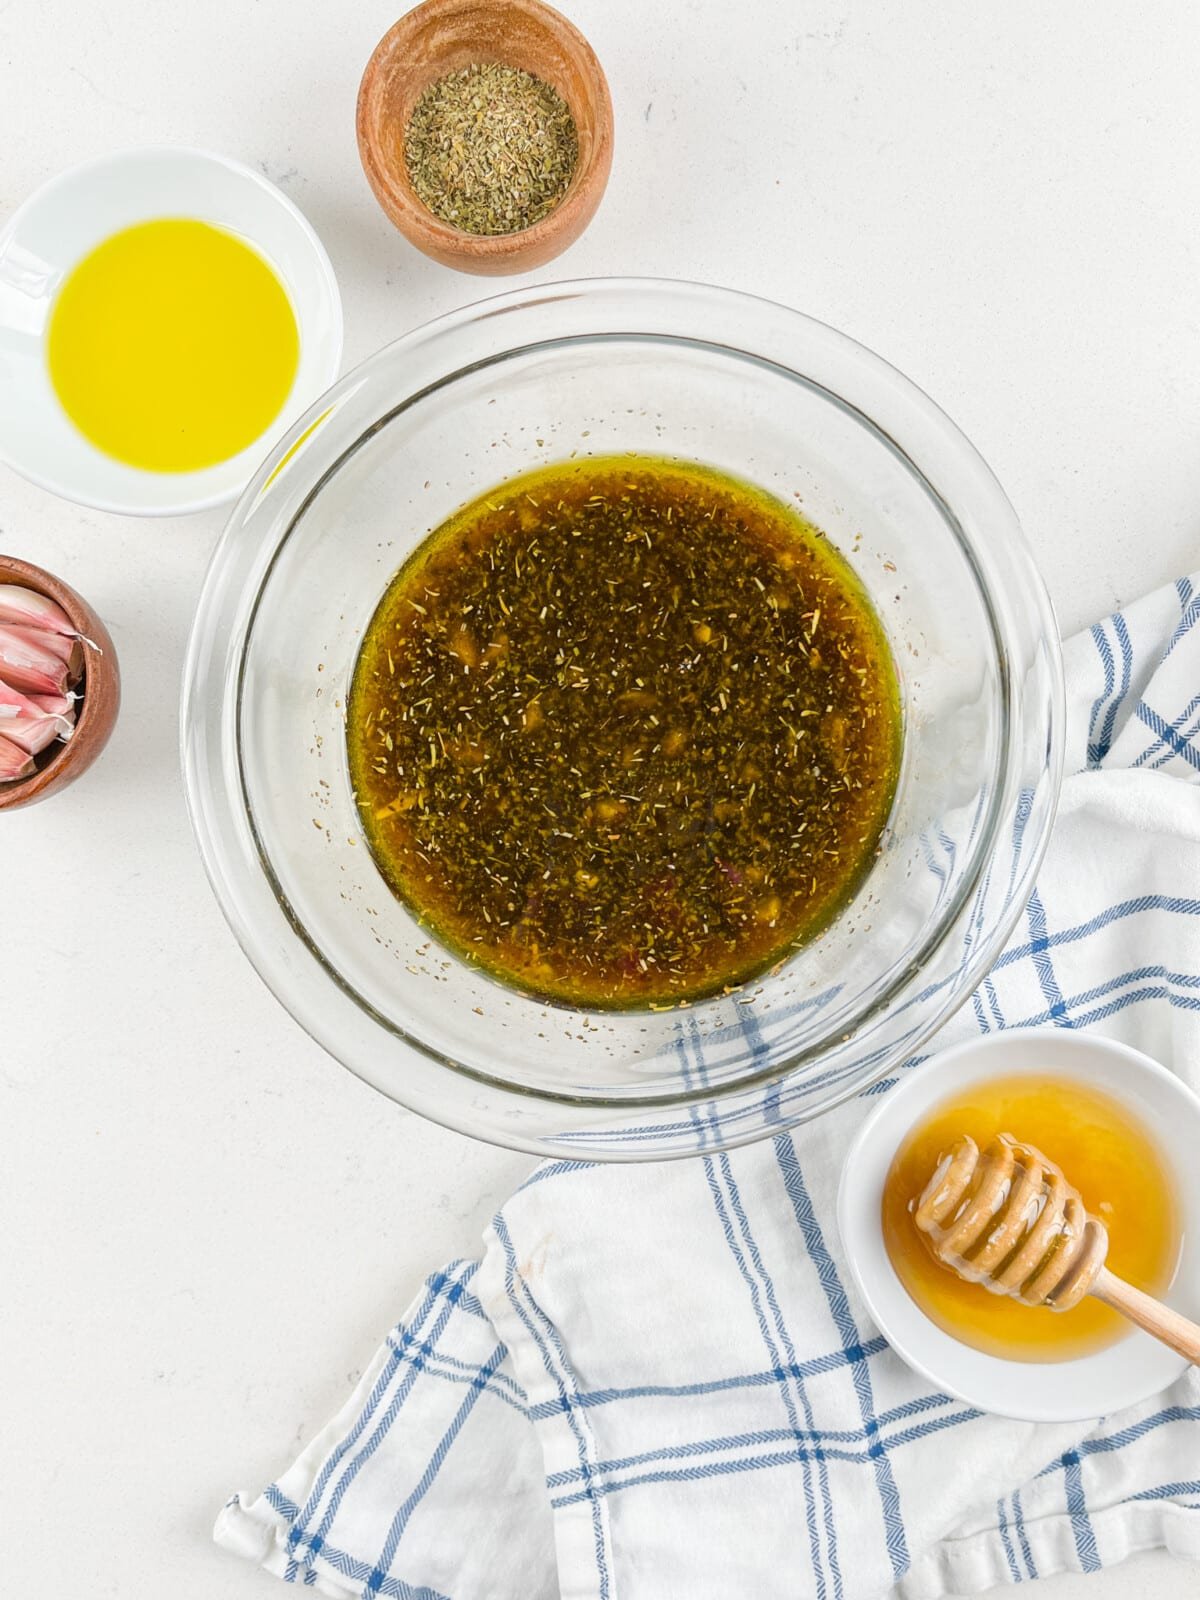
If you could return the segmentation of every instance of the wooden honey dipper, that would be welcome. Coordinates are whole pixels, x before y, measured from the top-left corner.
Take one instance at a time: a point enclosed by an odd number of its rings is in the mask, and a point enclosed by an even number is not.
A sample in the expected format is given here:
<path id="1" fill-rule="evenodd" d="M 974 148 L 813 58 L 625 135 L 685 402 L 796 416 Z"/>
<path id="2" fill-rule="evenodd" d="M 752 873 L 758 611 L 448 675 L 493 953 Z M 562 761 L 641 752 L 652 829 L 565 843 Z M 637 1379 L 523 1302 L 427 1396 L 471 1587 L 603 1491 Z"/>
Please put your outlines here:
<path id="1" fill-rule="evenodd" d="M 1032 1306 L 1045 1305 L 1056 1311 L 1068 1311 L 1090 1293 L 1191 1361 L 1200 1364 L 1200 1326 L 1107 1270 L 1108 1233 L 1102 1221 L 1087 1213 L 1080 1195 L 1067 1181 L 1062 1171 L 1036 1148 L 1001 1134 L 981 1152 L 972 1138 L 961 1136 L 939 1162 L 912 1211 L 917 1228 L 926 1235 L 936 1259 L 968 1280 Z"/>

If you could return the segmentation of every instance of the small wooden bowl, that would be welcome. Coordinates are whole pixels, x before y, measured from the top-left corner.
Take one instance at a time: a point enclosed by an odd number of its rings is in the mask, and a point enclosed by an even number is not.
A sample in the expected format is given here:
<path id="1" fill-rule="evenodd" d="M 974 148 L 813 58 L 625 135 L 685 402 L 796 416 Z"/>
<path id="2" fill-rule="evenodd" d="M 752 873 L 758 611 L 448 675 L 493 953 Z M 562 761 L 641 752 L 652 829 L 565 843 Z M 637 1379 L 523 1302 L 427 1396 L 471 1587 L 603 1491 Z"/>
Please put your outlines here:
<path id="1" fill-rule="evenodd" d="M 606 186 L 612 158 L 612 107 L 606 78 L 588 42 L 568 20 L 540 0 L 426 0 L 398 21 L 379 42 L 363 74 L 357 105 L 357 136 L 363 168 L 379 203 L 395 226 L 419 249 L 444 265 L 476 274 L 518 273 L 542 266 L 574 242 L 593 217 Z M 416 101 L 430 83 L 455 70 L 484 61 L 522 68 L 551 85 L 566 102 L 577 125 L 580 152 L 571 185 L 555 209 L 529 228 L 508 235 L 484 236 L 465 232 L 437 218 L 416 195 L 409 180 L 403 149 L 404 132 Z"/>
<path id="2" fill-rule="evenodd" d="M 77 631 L 98 648 L 87 648 L 74 733 L 65 743 L 50 747 L 37 759 L 41 764 L 33 774 L 16 782 L 0 783 L 0 810 L 16 808 L 42 800 L 78 779 L 99 756 L 113 731 L 120 704 L 120 678 L 117 658 L 109 632 L 95 611 L 68 585 L 44 570 L 17 558 L 0 555 L 0 584 L 15 583 L 51 598 L 62 608 Z"/>

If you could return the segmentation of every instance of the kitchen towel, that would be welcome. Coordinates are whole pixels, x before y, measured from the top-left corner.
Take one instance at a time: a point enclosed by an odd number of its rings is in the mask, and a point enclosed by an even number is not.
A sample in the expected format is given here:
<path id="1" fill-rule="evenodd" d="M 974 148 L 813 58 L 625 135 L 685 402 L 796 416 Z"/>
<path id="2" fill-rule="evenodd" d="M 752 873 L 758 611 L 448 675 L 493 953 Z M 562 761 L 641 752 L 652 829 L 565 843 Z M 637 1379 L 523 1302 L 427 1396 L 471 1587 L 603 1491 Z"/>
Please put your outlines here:
<path id="1" fill-rule="evenodd" d="M 423 1600 L 774 1600 L 864 1600 L 961 1594 L 1066 1570 L 1090 1571 L 1154 1545 L 1200 1560 L 1200 1381 L 1193 1369 L 1166 1394 L 1096 1425 L 1029 1425 L 987 1416 L 932 1390 L 891 1352 L 864 1315 L 841 1254 L 833 1216 L 839 1164 L 865 1109 L 860 1100 L 790 1134 L 729 1154 L 624 1169 L 554 1161 L 539 1168 L 494 1219 L 481 1261 L 457 1261 L 431 1276 L 338 1415 L 260 1497 L 233 1496 L 216 1523 L 219 1543 L 320 1594 Z M 1051 1023 L 1095 1029 L 1138 1046 L 1200 1084 L 1200 576 L 1154 594 L 1068 641 L 1069 776 L 1048 855 L 1026 913 L 989 978 L 938 1037 L 937 1046 L 1001 1028 Z"/>

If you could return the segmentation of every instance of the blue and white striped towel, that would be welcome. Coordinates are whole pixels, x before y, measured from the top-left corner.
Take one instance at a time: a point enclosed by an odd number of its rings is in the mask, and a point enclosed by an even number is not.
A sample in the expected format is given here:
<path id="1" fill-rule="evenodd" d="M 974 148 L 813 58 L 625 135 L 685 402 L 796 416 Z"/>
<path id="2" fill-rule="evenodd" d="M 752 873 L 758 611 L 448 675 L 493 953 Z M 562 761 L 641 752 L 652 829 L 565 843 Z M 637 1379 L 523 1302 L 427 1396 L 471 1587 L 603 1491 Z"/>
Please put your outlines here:
<path id="1" fill-rule="evenodd" d="M 423 1600 L 728 1600 L 732 1597 L 869 1600 L 894 1588 L 907 1600 L 1110 1564 L 1151 1545 L 1200 1560 L 1200 1380 L 1193 1370 L 1166 1395 L 1097 1425 L 1028 1425 L 985 1416 L 930 1390 L 875 1335 L 850 1284 L 833 1225 L 837 1169 L 864 1106 L 852 1103 L 804 1130 L 728 1155 L 623 1170 L 557 1162 L 539 1169 L 496 1218 L 481 1262 L 457 1262 L 432 1276 L 340 1413 L 258 1500 L 231 1499 L 217 1521 L 218 1542 L 321 1594 Z M 1045 1022 L 1098 1029 L 1139 1046 L 1197 1081 L 1200 1062 L 1200 592 L 1185 579 L 1068 643 L 1071 740 L 1061 814 L 1036 895 L 994 973 L 938 1040 Z"/>

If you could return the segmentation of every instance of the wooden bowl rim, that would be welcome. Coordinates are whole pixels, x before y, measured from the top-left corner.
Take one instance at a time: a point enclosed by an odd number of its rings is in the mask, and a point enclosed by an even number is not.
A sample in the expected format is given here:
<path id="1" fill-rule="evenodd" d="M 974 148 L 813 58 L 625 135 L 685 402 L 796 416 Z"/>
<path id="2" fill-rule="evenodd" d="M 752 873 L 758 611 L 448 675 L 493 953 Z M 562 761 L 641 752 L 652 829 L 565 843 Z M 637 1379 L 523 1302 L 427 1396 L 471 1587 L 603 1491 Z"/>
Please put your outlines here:
<path id="1" fill-rule="evenodd" d="M 613 113 L 607 78 L 589 41 L 569 19 L 541 0 L 423 0 L 391 26 L 377 44 L 362 74 L 356 108 L 356 128 L 361 160 L 373 187 L 382 188 L 395 212 L 392 221 L 411 238 L 422 237 L 445 252 L 475 261 L 500 260 L 539 250 L 561 234 L 582 231 L 606 182 L 611 156 Z M 456 13 L 483 8 L 501 12 L 519 12 L 536 21 L 574 53 L 594 89 L 596 132 L 588 159 L 579 163 L 564 197 L 547 215 L 523 230 L 497 235 L 474 234 L 441 220 L 419 198 L 396 164 L 383 161 L 371 124 L 379 89 L 390 75 L 386 69 L 397 48 L 433 16 L 453 21 Z M 425 82 L 435 81 L 436 73 L 430 73 Z"/>
<path id="2" fill-rule="evenodd" d="M 65 581 L 30 562 L 0 553 L 0 585 L 14 581 L 56 602 L 67 615 L 76 631 L 94 640 L 102 652 L 96 661 L 85 649 L 82 699 L 73 735 L 47 765 L 18 781 L 0 784 L 0 811 L 30 801 L 61 783 L 81 761 L 80 774 L 101 752 L 111 730 L 101 732 L 99 743 L 89 750 L 82 736 L 100 713 L 100 695 L 87 693 L 88 675 L 110 675 L 117 689 L 118 702 L 113 711 L 113 724 L 119 704 L 119 670 L 110 634 L 94 609 Z"/>

